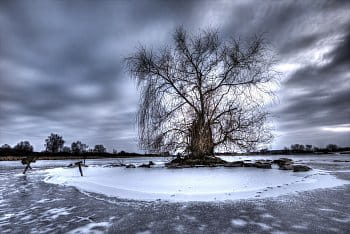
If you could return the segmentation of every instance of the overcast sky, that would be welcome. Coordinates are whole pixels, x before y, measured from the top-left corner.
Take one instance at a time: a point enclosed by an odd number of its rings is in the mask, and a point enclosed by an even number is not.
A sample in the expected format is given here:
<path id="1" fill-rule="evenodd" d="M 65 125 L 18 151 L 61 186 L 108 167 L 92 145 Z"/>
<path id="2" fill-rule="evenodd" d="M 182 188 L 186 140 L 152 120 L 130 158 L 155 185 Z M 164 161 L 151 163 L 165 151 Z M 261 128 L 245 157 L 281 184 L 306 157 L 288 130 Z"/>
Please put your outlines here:
<path id="1" fill-rule="evenodd" d="M 114 148 L 118 150 L 137 151 L 137 128 L 135 121 L 139 95 L 135 85 L 123 68 L 122 59 L 133 51 L 140 44 L 144 44 L 155 49 L 170 41 L 173 30 L 180 25 L 195 33 L 201 28 L 218 27 L 223 37 L 235 36 L 245 39 L 255 34 L 263 33 L 277 53 L 277 68 L 281 73 L 281 80 L 277 103 L 271 107 L 273 112 L 276 137 L 271 148 L 280 148 L 293 143 L 306 143 L 322 146 L 328 143 L 335 143 L 341 145 L 350 145 L 350 1 L 286 1 L 228 1 L 85 1 L 11 1 L 0 1 L 0 145 L 7 143 L 13 145 L 21 140 L 29 140 L 37 151 L 44 149 L 44 139 L 52 132 L 61 134 L 69 146 L 73 141 L 79 140 L 89 145 L 104 144 L 110 152 Z"/>

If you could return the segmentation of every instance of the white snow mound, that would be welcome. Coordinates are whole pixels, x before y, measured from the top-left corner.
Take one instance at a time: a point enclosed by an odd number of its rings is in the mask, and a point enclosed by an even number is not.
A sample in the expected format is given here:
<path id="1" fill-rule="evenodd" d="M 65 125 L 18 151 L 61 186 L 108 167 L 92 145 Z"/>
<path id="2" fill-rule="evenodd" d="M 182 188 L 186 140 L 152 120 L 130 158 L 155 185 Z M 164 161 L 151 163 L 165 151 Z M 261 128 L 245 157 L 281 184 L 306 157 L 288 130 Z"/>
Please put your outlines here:
<path id="1" fill-rule="evenodd" d="M 295 192 L 315 189 L 332 187 L 344 185 L 346 181 L 338 179 L 334 176 L 319 170 L 314 170 L 307 172 L 294 172 L 275 169 L 235 168 L 188 168 L 182 169 L 150 168 L 127 168 L 121 167 L 109 168 L 99 167 L 94 167 L 83 168 L 84 176 L 81 177 L 77 168 L 62 168 L 46 169 L 48 175 L 45 180 L 47 183 L 51 183 L 72 186 L 85 191 L 103 194 L 109 196 L 129 199 L 144 200 L 156 200 L 158 199 L 172 201 L 220 201 L 242 199 L 274 197 Z"/>

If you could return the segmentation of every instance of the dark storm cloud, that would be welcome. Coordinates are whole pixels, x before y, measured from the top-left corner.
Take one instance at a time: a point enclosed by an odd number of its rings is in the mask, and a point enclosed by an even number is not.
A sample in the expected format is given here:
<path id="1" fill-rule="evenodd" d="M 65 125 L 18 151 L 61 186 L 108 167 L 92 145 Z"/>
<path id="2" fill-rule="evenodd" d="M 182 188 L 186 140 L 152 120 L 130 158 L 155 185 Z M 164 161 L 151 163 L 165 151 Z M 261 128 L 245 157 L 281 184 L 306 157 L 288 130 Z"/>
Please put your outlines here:
<path id="1" fill-rule="evenodd" d="M 347 66 L 348 70 L 349 69 L 350 57 L 350 21 L 349 24 L 346 29 L 347 33 L 347 34 L 337 48 L 332 51 L 329 55 L 331 58 L 332 56 L 332 63 L 328 66 L 329 68 L 341 66 Z"/>
<path id="2" fill-rule="evenodd" d="M 313 35 L 308 35 L 298 38 L 297 39 L 288 41 L 279 51 L 280 54 L 287 55 L 291 53 L 295 53 L 296 50 L 300 51 L 311 46 L 321 38 L 321 35 L 317 34 L 311 34 Z"/>
<path id="3" fill-rule="evenodd" d="M 115 147 L 120 149 L 124 146 L 130 150 L 136 150 L 135 114 L 138 95 L 132 83 L 123 70 L 121 60 L 144 39 L 154 42 L 159 37 L 168 33 L 167 27 L 182 23 L 181 19 L 191 18 L 192 5 L 185 2 L 141 1 L 106 1 L 102 2 L 92 1 L 1 1 L 0 6 L 0 75 L 1 79 L 0 96 L 1 100 L 0 105 L 0 143 L 8 142 L 13 144 L 23 138 L 31 138 L 37 149 L 42 147 L 45 138 L 51 131 L 61 133 L 68 142 L 78 139 L 87 141 L 91 144 L 104 143 L 110 148 Z"/>
<path id="4" fill-rule="evenodd" d="M 289 144 L 296 142 L 305 142 L 323 145 L 331 140 L 323 135 L 330 134 L 321 130 L 325 126 L 335 127 L 346 124 L 350 124 L 350 54 L 350 27 L 350 18 L 347 12 L 350 8 L 350 1 L 283 1 L 275 2 L 257 1 L 253 4 L 242 4 L 233 8 L 233 18 L 224 25 L 224 35 L 233 35 L 248 38 L 256 34 L 262 34 L 271 45 L 276 49 L 277 60 L 280 65 L 285 66 L 290 64 L 297 65 L 298 69 L 293 69 L 292 74 L 284 74 L 285 77 L 281 80 L 281 90 L 279 94 L 280 104 L 274 109 L 277 125 L 277 132 L 284 132 L 276 145 Z M 350 145 L 350 131 L 337 135 L 333 134 L 334 141 L 344 145 Z M 325 48 L 331 51 L 322 52 Z"/>
<path id="5" fill-rule="evenodd" d="M 348 93 L 345 85 L 349 83 L 349 34 L 346 34 L 349 24 L 346 10 L 350 9 L 349 1 L 190 1 L 133 1 L 0 1 L 0 144 L 8 143 L 13 144 L 23 139 L 27 139 L 34 143 L 38 151 L 42 148 L 45 137 L 51 132 L 60 132 L 69 143 L 74 140 L 82 140 L 90 145 L 102 143 L 110 149 L 137 150 L 135 118 L 138 101 L 138 95 L 133 82 L 123 68 L 122 59 L 135 49 L 140 43 L 155 48 L 169 42 L 172 32 L 176 26 L 181 25 L 192 31 L 211 26 L 218 27 L 224 37 L 239 36 L 243 39 L 262 33 L 275 49 L 281 64 L 303 64 L 282 80 L 280 99 L 280 105 L 275 108 L 279 125 L 278 132 L 294 131 L 307 126 L 319 127 L 327 125 L 348 124 Z M 308 63 L 308 56 L 324 46 L 323 42 L 326 38 L 333 47 L 323 56 L 327 63 Z"/>
<path id="6" fill-rule="evenodd" d="M 296 71 L 285 83 L 284 87 L 291 90 L 287 96 L 289 100 L 283 107 L 282 116 L 288 126 L 294 128 L 296 124 L 300 127 L 306 127 L 343 124 L 348 124 L 350 121 L 350 92 L 349 88 L 350 72 L 350 32 L 341 39 L 341 41 L 332 51 L 328 53 L 324 59 L 330 61 L 323 65 L 319 65 L 307 66 Z M 296 90 L 302 89 L 301 94 Z"/>
<path id="7" fill-rule="evenodd" d="M 325 139 L 336 142 L 343 145 L 349 145 L 350 141 L 350 135 L 349 130 L 338 134 L 332 134 L 333 138 L 329 140 L 329 132 L 321 131 L 325 127 L 334 128 L 346 125 L 349 129 L 350 119 L 350 38 L 350 22 L 346 22 L 348 23 L 344 30 L 340 28 L 339 33 L 342 35 L 339 41 L 331 50 L 323 56 L 324 63 L 305 66 L 294 72 L 283 84 L 285 94 L 283 98 L 284 105 L 281 105 L 279 113 L 281 121 L 279 125 L 285 131 L 299 130 L 299 136 L 293 136 L 297 139 L 305 140 L 311 142 L 311 138 L 316 139 L 310 132 L 315 131 L 319 140 L 315 142 L 327 143 Z M 309 134 L 309 139 L 306 138 Z"/>

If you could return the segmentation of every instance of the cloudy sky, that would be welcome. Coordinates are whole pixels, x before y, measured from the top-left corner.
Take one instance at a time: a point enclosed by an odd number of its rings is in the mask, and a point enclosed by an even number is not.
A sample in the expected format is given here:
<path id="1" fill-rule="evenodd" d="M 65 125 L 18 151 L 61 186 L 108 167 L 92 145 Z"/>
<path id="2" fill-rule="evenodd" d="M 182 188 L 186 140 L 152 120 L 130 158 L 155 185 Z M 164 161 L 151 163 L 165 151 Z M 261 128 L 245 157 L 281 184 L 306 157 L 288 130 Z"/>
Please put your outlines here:
<path id="1" fill-rule="evenodd" d="M 135 121 L 139 95 L 134 83 L 123 68 L 122 59 L 135 50 L 138 45 L 144 44 L 155 49 L 170 41 L 173 30 L 181 24 L 190 31 L 196 32 L 201 28 L 218 27 L 223 37 L 231 36 L 244 38 L 263 33 L 275 50 L 277 57 L 276 69 L 282 73 L 278 99 L 272 107 L 276 137 L 271 147 L 278 148 L 295 143 L 306 143 L 322 146 L 328 143 L 350 146 L 350 1 L 272 1 L 228 1 L 136 1 L 13 1 L 0 1 L 0 145 L 7 143 L 13 145 L 21 140 L 29 140 L 39 152 L 44 148 L 44 139 L 52 132 L 62 134 L 68 145 L 73 141 L 80 140 L 89 145 L 104 144 L 110 152 L 113 148 L 120 150 L 137 151 L 137 128 Z"/>

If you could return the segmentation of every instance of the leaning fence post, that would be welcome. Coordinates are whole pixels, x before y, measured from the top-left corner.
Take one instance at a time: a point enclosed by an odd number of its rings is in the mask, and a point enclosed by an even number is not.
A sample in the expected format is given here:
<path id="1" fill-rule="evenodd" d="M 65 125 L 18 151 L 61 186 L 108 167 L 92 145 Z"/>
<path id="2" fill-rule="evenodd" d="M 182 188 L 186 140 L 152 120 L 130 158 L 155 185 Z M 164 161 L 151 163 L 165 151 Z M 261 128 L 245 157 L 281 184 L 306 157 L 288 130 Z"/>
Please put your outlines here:
<path id="1" fill-rule="evenodd" d="M 30 164 L 32 162 L 28 162 L 26 167 L 25 168 L 23 172 L 24 175 L 29 168 L 31 169 Z"/>
<path id="2" fill-rule="evenodd" d="M 23 172 L 24 175 L 26 173 L 28 169 L 32 169 L 30 165 L 31 163 L 36 161 L 38 157 L 29 156 L 25 158 L 21 161 L 24 166 L 26 163 L 26 166 Z"/>
<path id="3" fill-rule="evenodd" d="M 78 165 L 79 169 L 80 175 L 83 176 L 83 172 L 81 167 L 82 161 L 80 161 L 74 164 Z"/>

